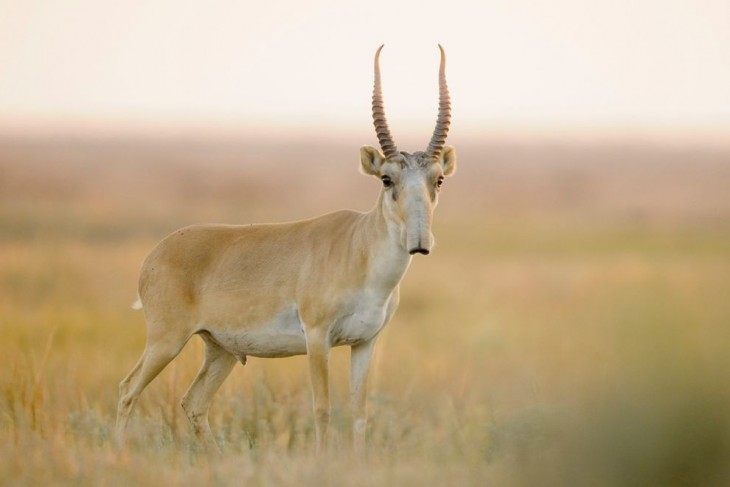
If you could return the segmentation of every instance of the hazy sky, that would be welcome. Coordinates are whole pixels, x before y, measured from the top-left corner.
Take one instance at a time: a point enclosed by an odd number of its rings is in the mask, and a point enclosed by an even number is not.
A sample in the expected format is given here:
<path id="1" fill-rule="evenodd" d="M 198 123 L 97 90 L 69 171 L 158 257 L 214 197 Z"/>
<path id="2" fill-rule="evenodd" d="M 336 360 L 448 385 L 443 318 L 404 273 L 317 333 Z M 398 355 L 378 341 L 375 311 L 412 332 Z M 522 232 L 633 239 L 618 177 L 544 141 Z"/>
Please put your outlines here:
<path id="1" fill-rule="evenodd" d="M 382 58 L 385 105 L 394 133 L 431 132 L 437 111 L 438 42 L 445 46 L 454 107 L 454 129 L 466 134 L 491 133 L 627 133 L 711 136 L 730 134 L 730 2 L 726 0 L 610 0 L 482 1 L 452 0 L 441 2 L 382 0 L 354 2 L 328 0 L 204 1 L 169 0 L 121 1 L 86 0 L 0 0 L 0 132 L 35 130 L 165 131 L 190 130 L 249 132 L 253 130 L 307 132 L 370 130 L 370 95 L 372 87 L 372 57 L 379 44 L 386 43 Z"/>

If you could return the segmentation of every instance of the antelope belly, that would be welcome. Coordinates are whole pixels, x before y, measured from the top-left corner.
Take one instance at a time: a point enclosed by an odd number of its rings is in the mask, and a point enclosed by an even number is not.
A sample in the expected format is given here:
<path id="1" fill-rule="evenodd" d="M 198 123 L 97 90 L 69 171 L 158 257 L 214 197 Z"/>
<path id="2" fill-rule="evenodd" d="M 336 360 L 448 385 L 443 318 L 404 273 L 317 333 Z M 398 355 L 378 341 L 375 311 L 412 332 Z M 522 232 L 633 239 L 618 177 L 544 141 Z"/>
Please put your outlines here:
<path id="1" fill-rule="evenodd" d="M 206 326 L 205 329 L 218 344 L 227 351 L 237 356 L 272 357 L 282 357 L 306 354 L 306 341 L 296 307 L 290 306 L 283 310 L 268 322 L 251 327 L 241 328 L 212 327 Z"/>

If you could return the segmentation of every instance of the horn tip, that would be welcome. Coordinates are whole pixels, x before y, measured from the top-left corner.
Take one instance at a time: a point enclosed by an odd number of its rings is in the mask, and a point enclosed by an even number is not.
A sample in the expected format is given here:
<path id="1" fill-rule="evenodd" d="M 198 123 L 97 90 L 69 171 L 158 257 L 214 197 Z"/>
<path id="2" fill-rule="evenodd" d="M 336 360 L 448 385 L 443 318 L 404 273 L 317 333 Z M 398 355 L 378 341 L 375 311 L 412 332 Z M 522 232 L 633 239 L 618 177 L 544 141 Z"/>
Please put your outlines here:
<path id="1" fill-rule="evenodd" d="M 382 43 L 376 51 L 375 56 L 376 65 L 378 63 L 379 57 L 382 50 L 384 46 Z"/>

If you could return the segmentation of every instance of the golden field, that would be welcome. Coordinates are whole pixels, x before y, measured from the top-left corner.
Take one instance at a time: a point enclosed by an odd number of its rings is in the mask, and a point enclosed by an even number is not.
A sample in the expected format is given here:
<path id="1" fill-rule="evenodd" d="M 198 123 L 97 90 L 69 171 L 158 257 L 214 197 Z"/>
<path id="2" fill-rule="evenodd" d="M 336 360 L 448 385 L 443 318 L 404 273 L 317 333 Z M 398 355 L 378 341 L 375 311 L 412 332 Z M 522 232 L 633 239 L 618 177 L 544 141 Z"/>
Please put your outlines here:
<path id="1" fill-rule="evenodd" d="M 610 142 L 590 144 L 452 140 L 459 153 L 458 173 L 445 183 L 434 226 L 438 245 L 429 257 L 416 257 L 403 283 L 401 307 L 381 337 L 372 373 L 367 455 L 356 459 L 347 448 L 349 433 L 347 394 L 348 350 L 332 351 L 333 449 L 321 458 L 312 453 L 314 437 L 305 358 L 251 359 L 245 367 L 238 365 L 215 398 L 210 414 L 212 428 L 224 450 L 222 459 L 207 460 L 196 448 L 179 402 L 203 358 L 200 340 L 194 337 L 183 352 L 142 394 L 132 423 L 130 443 L 119 448 L 111 437 L 119 383 L 141 354 L 144 344 L 143 314 L 131 310 L 139 265 L 158 240 L 180 226 L 200 222 L 242 223 L 298 219 L 345 207 L 366 210 L 374 203 L 380 183 L 358 174 L 358 141 L 182 140 L 5 140 L 0 146 L 0 485 L 181 485 L 287 485 L 718 486 L 730 484 L 730 149 Z"/>

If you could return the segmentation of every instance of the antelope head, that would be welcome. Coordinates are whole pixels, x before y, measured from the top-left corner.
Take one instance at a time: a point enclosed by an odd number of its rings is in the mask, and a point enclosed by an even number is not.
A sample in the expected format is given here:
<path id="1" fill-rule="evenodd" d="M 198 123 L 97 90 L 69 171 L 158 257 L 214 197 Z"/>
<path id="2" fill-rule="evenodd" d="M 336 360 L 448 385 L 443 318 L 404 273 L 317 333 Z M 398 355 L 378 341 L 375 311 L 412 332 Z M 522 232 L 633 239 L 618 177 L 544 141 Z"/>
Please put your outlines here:
<path id="1" fill-rule="evenodd" d="M 384 112 L 379 65 L 379 56 L 383 46 L 377 50 L 374 63 L 374 88 L 372 100 L 373 121 L 381 150 L 370 146 L 362 146 L 361 151 L 361 165 L 364 173 L 378 177 L 383 185 L 380 201 L 382 212 L 388 222 L 400 231 L 401 244 L 409 254 L 429 254 L 434 242 L 431 231 L 432 215 L 438 201 L 438 194 L 445 177 L 452 175 L 456 168 L 456 156 L 454 148 L 445 144 L 451 117 L 450 99 L 445 74 L 445 52 L 439 44 L 440 53 L 439 88 L 439 109 L 435 129 L 426 150 L 410 153 L 398 150 L 389 129 Z"/>

